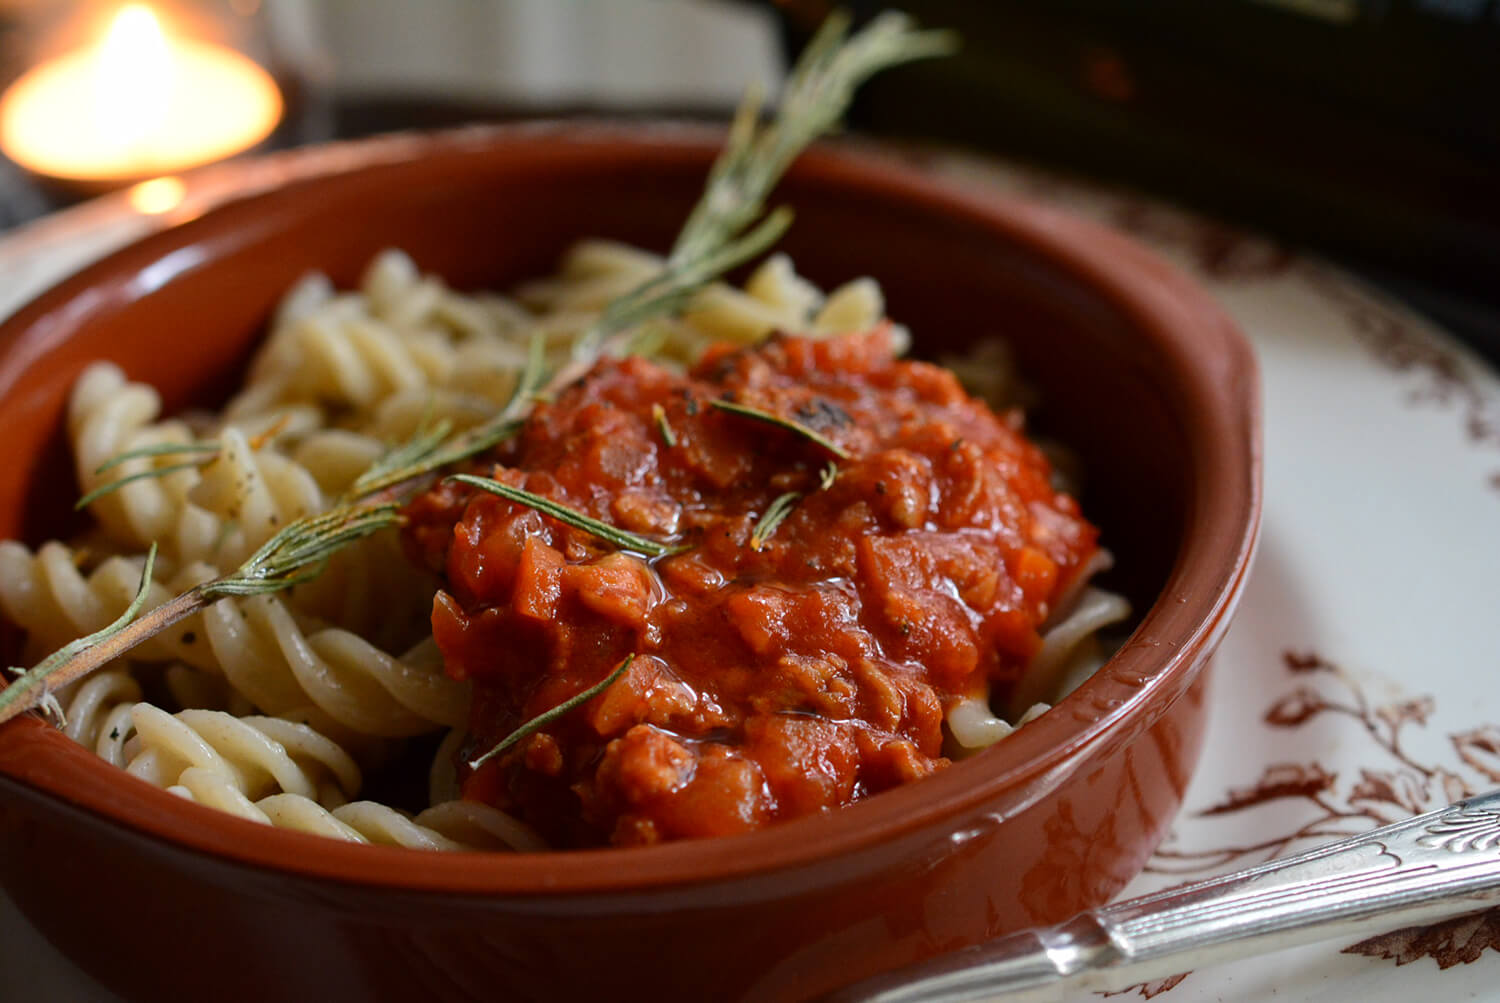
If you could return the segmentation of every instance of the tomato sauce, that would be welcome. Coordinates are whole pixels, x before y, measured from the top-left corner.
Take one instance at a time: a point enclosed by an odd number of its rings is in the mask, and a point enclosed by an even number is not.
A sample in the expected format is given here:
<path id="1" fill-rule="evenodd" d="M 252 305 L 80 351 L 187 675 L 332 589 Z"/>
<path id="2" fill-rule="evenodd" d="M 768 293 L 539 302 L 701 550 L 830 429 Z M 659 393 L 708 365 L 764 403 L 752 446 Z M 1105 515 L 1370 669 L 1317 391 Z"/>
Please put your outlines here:
<path id="1" fill-rule="evenodd" d="M 780 336 L 752 349 L 713 351 L 685 376 L 639 358 L 602 361 L 554 401 L 538 406 L 522 432 L 476 471 L 642 536 L 685 548 L 652 560 L 526 507 L 454 482 L 440 484 L 409 506 L 409 545 L 447 584 L 434 603 L 433 630 L 451 675 L 474 682 L 471 757 L 489 748 L 524 723 L 603 681 L 632 654 L 628 669 L 610 687 L 466 775 L 464 794 L 519 814 L 559 845 L 636 845 L 737 832 L 842 805 L 943 769 L 945 709 L 986 686 L 1003 699 L 1040 645 L 1038 629 L 1098 544 L 1072 497 L 1052 489 L 1050 467 L 1014 412 L 996 416 L 939 366 L 896 359 L 886 330 L 825 340 Z M 725 409 L 723 400 L 796 423 L 793 429 Z M 772 531 L 761 520 L 784 495 L 791 510 Z"/>

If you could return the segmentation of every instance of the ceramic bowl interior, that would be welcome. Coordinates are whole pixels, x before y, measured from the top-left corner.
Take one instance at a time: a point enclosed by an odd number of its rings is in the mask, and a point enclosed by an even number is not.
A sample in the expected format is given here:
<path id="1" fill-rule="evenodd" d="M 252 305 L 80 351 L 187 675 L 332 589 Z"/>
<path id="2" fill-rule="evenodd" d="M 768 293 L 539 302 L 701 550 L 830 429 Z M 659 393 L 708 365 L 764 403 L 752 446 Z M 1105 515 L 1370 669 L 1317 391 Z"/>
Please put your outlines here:
<path id="1" fill-rule="evenodd" d="M 14 789 L 68 806 L 68 825 L 145 842 L 157 856 L 223 860 L 259 875 L 289 875 L 361 889 L 527 898 L 569 894 L 628 896 L 695 887 L 776 889 L 777 875 L 800 874 L 812 889 L 841 866 L 902 867 L 982 817 L 986 839 L 1007 840 L 1004 820 L 1082 780 L 1078 764 L 1122 756 L 1187 694 L 1226 625 L 1244 578 L 1259 518 L 1258 406 L 1254 359 L 1222 314 L 1189 281 L 1118 235 L 1036 206 L 947 188 L 902 165 L 869 154 L 819 150 L 797 166 L 776 195 L 798 215 L 783 245 L 803 272 L 826 287 L 865 274 L 881 280 L 891 316 L 912 327 L 916 353 L 936 358 L 994 334 L 1006 338 L 1040 399 L 1033 426 L 1077 451 L 1086 474 L 1082 502 L 1118 561 L 1107 582 L 1131 597 L 1140 615 L 1135 633 L 1112 662 L 1053 711 L 1003 743 L 936 776 L 844 810 L 738 837 L 644 849 L 473 858 L 351 846 L 239 822 L 127 779 L 33 720 L 0 729 L 0 769 Z M 0 328 L 0 466 L 0 535 L 36 541 L 77 525 L 68 510 L 75 490 L 61 427 L 68 387 L 88 361 L 107 357 L 161 389 L 170 408 L 222 400 L 285 289 L 312 268 L 352 285 L 376 251 L 395 245 L 459 288 L 500 288 L 550 271 L 571 241 L 597 235 L 665 249 L 695 197 L 719 137 L 695 131 L 566 127 L 433 138 L 413 156 L 299 184 L 222 208 L 114 254 L 46 295 Z M 1196 757 L 1199 722 L 1181 728 L 1139 831 L 1121 832 L 1112 863 L 1090 865 L 1104 875 L 1053 902 L 955 931 L 950 946 L 1098 898 L 1126 881 L 1163 833 Z M 936 942 L 891 954 L 899 960 L 939 949 Z M 1015 860 L 1039 860 L 1036 847 L 1017 846 Z"/>

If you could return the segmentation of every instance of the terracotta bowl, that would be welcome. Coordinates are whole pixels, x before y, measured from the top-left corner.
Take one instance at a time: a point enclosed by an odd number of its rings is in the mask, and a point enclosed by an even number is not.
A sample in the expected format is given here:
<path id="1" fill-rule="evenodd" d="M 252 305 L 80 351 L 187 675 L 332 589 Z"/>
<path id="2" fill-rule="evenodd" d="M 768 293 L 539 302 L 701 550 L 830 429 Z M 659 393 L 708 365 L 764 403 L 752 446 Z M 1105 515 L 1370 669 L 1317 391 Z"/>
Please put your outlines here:
<path id="1" fill-rule="evenodd" d="M 1118 558 L 1111 585 L 1130 594 L 1143 615 L 1125 647 L 1083 687 L 1012 738 L 931 778 L 837 812 L 741 836 L 648 848 L 525 855 L 445 854 L 357 846 L 260 826 L 189 803 L 121 774 L 35 719 L 0 728 L 0 880 L 37 927 L 89 973 L 130 997 L 149 998 L 786 998 L 812 995 L 858 978 L 1028 925 L 1053 922 L 1111 897 L 1141 868 L 1176 813 L 1203 740 L 1206 666 L 1242 591 L 1257 530 L 1260 494 L 1258 382 L 1251 350 L 1213 302 L 1191 282 L 1124 237 L 1040 206 L 952 188 L 878 155 L 823 148 L 802 159 L 777 195 L 799 214 L 784 246 L 808 275 L 827 285 L 868 273 L 883 282 L 891 314 L 912 327 L 918 352 L 936 354 L 991 334 L 1005 335 L 1045 403 L 1033 421 L 1080 452 L 1087 478 L 1083 502 Z M 61 426 L 68 387 L 88 361 L 107 357 L 160 388 L 171 406 L 214 401 L 238 372 L 282 292 L 310 268 L 351 284 L 377 250 L 396 245 L 461 288 L 499 287 L 549 271 L 572 240 L 594 234 L 664 248 L 698 192 L 721 135 L 715 131 L 591 124 L 432 136 L 396 162 L 370 163 L 233 203 L 126 248 L 53 289 L 0 327 L 0 534 L 32 540 L 60 529 L 74 492 Z"/>

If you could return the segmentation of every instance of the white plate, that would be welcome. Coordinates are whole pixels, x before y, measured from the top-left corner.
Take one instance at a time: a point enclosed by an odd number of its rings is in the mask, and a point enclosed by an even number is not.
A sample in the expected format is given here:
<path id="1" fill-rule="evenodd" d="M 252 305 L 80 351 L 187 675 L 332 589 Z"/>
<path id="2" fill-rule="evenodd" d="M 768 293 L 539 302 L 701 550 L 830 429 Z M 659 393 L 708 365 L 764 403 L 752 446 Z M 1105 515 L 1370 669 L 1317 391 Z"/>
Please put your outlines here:
<path id="1" fill-rule="evenodd" d="M 1489 685 L 1500 654 L 1500 381 L 1469 352 L 1434 327 L 1323 263 L 1140 197 L 976 157 L 924 151 L 907 154 L 925 168 L 969 184 L 1042 198 L 1131 233 L 1197 278 L 1220 300 L 1253 341 L 1263 368 L 1266 414 L 1264 527 L 1260 554 L 1239 615 L 1216 662 L 1208 745 L 1173 835 L 1126 895 L 1249 864 L 1444 804 L 1456 797 L 1500 785 L 1500 694 Z M 1500 983 L 1500 910 L 1484 917 L 1394 934 L 1360 945 L 1333 944 L 1293 950 L 1127 990 L 1121 998 L 1165 996 L 1167 1002 L 1347 999 L 1383 1003 L 1427 997 L 1487 998 Z M 115 196 L 51 218 L 0 240 L 0 316 L 81 265 L 158 225 Z M 70 967 L 0 897 L 0 965 L 9 986 L 32 998 L 113 999 Z M 193 184 L 170 218 L 194 214 L 232 194 L 335 168 L 353 148 L 334 147 L 288 154 L 208 173 Z M 399 156 L 402 139 L 376 141 Z"/>
<path id="2" fill-rule="evenodd" d="M 1215 663 L 1207 746 L 1173 833 L 1126 896 L 1249 865 L 1441 806 L 1500 783 L 1500 696 L 1491 683 L 1500 655 L 1500 382 L 1478 359 L 1433 326 L 1326 264 L 1144 198 L 967 157 L 934 153 L 923 157 L 932 169 L 972 183 L 1046 199 L 1131 233 L 1195 277 L 1215 295 L 1253 341 L 1262 367 L 1265 396 L 1265 499 L 1261 547 L 1241 608 Z M 1168 1002 L 1356 999 L 1369 1003 L 1426 998 L 1492 998 L 1500 972 L 1499 910 L 1481 917 L 1364 941 L 1304 948 L 1169 979 L 1117 994 L 1150 998 L 1169 993 Z"/>

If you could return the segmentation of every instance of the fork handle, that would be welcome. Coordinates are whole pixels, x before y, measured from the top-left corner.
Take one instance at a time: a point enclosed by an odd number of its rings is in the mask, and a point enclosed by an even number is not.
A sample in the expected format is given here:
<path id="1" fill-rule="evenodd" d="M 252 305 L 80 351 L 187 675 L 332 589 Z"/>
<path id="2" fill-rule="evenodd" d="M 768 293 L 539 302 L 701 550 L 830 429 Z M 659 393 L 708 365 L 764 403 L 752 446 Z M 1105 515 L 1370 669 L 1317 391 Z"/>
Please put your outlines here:
<path id="1" fill-rule="evenodd" d="M 1012 934 L 877 977 L 835 993 L 830 999 L 842 1003 L 942 1003 L 993 999 L 1024 1000 L 1057 998 L 1063 991 L 1118 989 L 1190 969 L 1329 938 L 1355 939 L 1399 927 L 1434 922 L 1500 903 L 1500 791 L 1493 791 L 1438 810 L 1260 866 L 1087 911 L 1060 925 Z"/>

